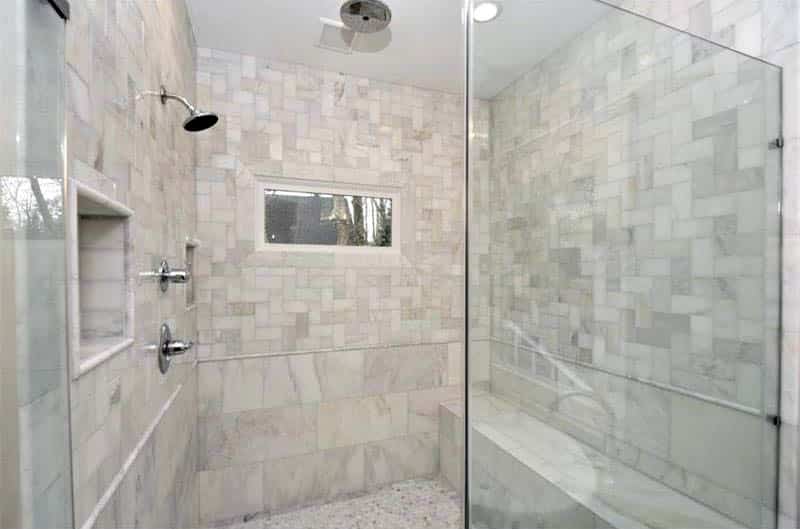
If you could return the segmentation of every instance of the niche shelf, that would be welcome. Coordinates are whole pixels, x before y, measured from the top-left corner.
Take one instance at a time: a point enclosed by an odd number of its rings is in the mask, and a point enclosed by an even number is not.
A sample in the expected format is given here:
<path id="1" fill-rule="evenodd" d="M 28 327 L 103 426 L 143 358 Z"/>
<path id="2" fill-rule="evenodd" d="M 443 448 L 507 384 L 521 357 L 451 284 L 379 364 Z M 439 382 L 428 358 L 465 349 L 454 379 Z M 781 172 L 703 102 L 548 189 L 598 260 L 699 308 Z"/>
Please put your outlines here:
<path id="1" fill-rule="evenodd" d="M 68 192 L 68 259 L 69 273 L 68 296 L 69 322 L 69 341 L 73 366 L 72 373 L 76 379 L 133 345 L 133 288 L 131 256 L 131 218 L 134 212 L 123 204 L 79 182 L 71 180 Z"/>
<path id="2" fill-rule="evenodd" d="M 200 244 L 199 240 L 187 237 L 184 249 L 184 266 L 189 274 L 189 280 L 185 287 L 185 309 L 190 312 L 196 308 L 196 289 L 194 277 L 195 273 L 196 249 Z"/>

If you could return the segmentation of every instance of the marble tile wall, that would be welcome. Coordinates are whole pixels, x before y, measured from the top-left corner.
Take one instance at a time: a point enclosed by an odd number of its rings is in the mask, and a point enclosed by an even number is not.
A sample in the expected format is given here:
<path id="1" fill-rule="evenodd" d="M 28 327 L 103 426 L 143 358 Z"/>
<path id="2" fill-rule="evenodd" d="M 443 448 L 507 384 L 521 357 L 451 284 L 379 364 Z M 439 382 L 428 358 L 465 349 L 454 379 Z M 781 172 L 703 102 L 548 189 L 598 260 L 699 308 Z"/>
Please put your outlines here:
<path id="1" fill-rule="evenodd" d="M 490 252 L 491 248 L 491 223 L 493 214 L 491 194 L 491 168 L 490 119 L 491 103 L 486 100 L 473 99 L 471 103 L 471 124 L 469 182 L 470 188 L 469 235 L 470 239 L 469 254 L 469 271 L 470 279 L 469 302 L 469 336 L 470 380 L 474 387 L 485 387 L 489 377 L 489 362 L 491 346 L 491 337 L 490 328 L 492 309 L 491 282 L 492 261 Z"/>
<path id="2" fill-rule="evenodd" d="M 781 431 L 780 485 L 781 525 L 787 527 L 796 527 L 800 512 L 800 396 L 800 345 L 799 290 L 795 288 L 798 250 L 800 244 L 798 215 L 800 199 L 797 175 L 800 164 L 800 104 L 800 7 L 796 0 L 727 0 L 717 1 L 679 0 L 612 0 L 613 3 L 635 12 L 695 33 L 754 56 L 763 58 L 783 68 L 783 134 L 785 141 L 783 152 L 783 226 L 782 243 L 783 249 L 781 365 L 781 402 L 780 414 L 783 420 Z"/>
<path id="3" fill-rule="evenodd" d="M 775 490 L 774 465 L 774 445 L 761 440 L 766 427 L 760 417 L 650 385 L 628 380 L 586 367 L 572 365 L 570 369 L 592 388 L 593 398 L 563 398 L 555 414 L 548 406 L 569 390 L 557 391 L 552 385 L 522 374 L 520 370 L 500 363 L 494 363 L 491 372 L 493 392 L 577 439 L 622 461 L 628 466 L 679 491 L 749 527 L 769 526 L 775 514 L 766 508 L 774 502 Z M 601 402 L 607 403 L 613 414 L 604 408 Z M 708 452 L 707 446 L 715 446 L 713 453 Z"/>
<path id="4" fill-rule="evenodd" d="M 511 320 L 546 350 L 617 373 L 666 384 L 756 409 L 765 407 L 761 376 L 767 358 L 776 354 L 778 318 L 778 190 L 780 154 L 767 146 L 779 133 L 778 70 L 626 14 L 614 14 L 504 90 L 492 103 L 492 175 L 496 177 L 491 238 L 493 260 L 493 335 L 511 344 L 515 334 L 504 327 Z M 591 67 L 586 68 L 586 57 L 593 55 Z"/>
<path id="5" fill-rule="evenodd" d="M 133 274 L 153 270 L 164 256 L 176 267 L 182 264 L 186 237 L 195 238 L 194 159 L 195 137 L 181 130 L 185 110 L 176 105 L 163 107 L 157 98 L 136 99 L 139 92 L 164 86 L 193 100 L 195 94 L 194 39 L 184 1 L 155 2 L 146 0 L 71 0 L 72 17 L 67 26 L 67 128 L 68 176 L 134 210 L 131 221 Z M 154 282 L 138 281 L 135 287 L 134 345 L 75 379 L 71 386 L 73 467 L 76 527 L 129 527 L 135 525 L 150 527 L 195 526 L 194 461 L 196 407 L 195 370 L 192 353 L 176 363 L 165 377 L 159 373 L 155 356 L 144 347 L 157 341 L 160 323 L 169 322 L 176 337 L 194 339 L 196 314 L 185 310 L 184 287 L 174 286 L 162 294 Z M 107 504 L 98 503 L 107 492 L 111 496 Z"/>
<path id="6" fill-rule="evenodd" d="M 222 113 L 221 125 L 199 137 L 196 174 L 199 247 L 196 254 L 198 331 L 200 340 L 198 454 L 200 519 L 205 523 L 266 511 L 279 511 L 404 479 L 438 474 L 438 403 L 459 396 L 463 365 L 463 115 L 460 97 L 249 56 L 200 48 L 197 70 L 199 104 Z M 259 180 L 272 177 L 295 182 L 397 190 L 405 212 L 397 254 L 388 259 L 363 254 L 356 258 L 334 252 L 256 251 L 254 210 Z"/>
<path id="7" fill-rule="evenodd" d="M 524 374 L 525 381 L 554 375 L 540 356 L 514 353 L 512 334 L 504 328 L 503 321 L 514 320 L 554 351 L 582 363 L 761 409 L 774 407 L 775 380 L 761 374 L 775 372 L 778 302 L 776 237 L 759 237 L 759 233 L 777 234 L 773 209 L 765 212 L 763 204 L 776 202 L 779 159 L 763 147 L 779 131 L 776 121 L 747 116 L 747 107 L 727 106 L 723 76 L 735 93 L 749 83 L 773 90 L 762 65 L 739 58 L 735 70 L 719 70 L 732 53 L 713 53 L 707 45 L 664 39 L 671 32 L 660 30 L 642 40 L 629 28 L 647 23 L 616 14 L 597 32 L 591 31 L 557 54 L 549 72 L 546 61 L 506 90 L 492 105 L 492 179 L 500 183 L 491 191 L 503 204 L 491 227 L 492 265 L 492 335 L 500 340 L 493 347 L 493 386 L 514 392 L 527 387 L 527 396 L 535 402 L 548 397 L 538 385 L 498 376 L 503 373 Z M 625 7 L 785 66 L 784 79 L 784 200 L 793 201 L 796 151 L 791 150 L 796 128 L 798 6 L 793 2 L 705 2 L 698 1 L 622 2 Z M 659 399 L 638 395 L 620 379 L 620 400 L 611 402 L 631 416 L 644 412 L 641 434 L 675 445 L 677 438 L 648 429 L 671 408 L 658 406 Z M 793 524 L 796 487 L 795 426 L 783 428 L 785 452 L 781 460 L 782 504 L 787 524 Z M 748 291 L 746 272 L 738 273 L 736 288 L 725 296 L 724 264 L 748 261 L 743 238 L 749 224 L 762 264 Z M 796 369 L 786 378 L 785 366 L 794 367 L 796 352 L 787 348 L 784 334 L 783 412 L 793 424 Z M 747 451 L 765 446 L 761 470 L 774 469 L 773 431 L 764 430 L 762 441 L 757 424 Z M 716 282 L 702 306 L 691 307 L 673 290 L 686 287 L 700 293 L 704 276 Z M 740 208 L 725 215 L 724 194 L 731 192 L 743 197 L 755 191 L 748 204 L 762 204 L 760 210 Z M 647 283 L 646 293 L 671 292 L 670 304 L 656 322 L 656 299 L 642 301 L 637 287 Z M 597 120 L 580 120 L 611 90 L 617 90 L 617 103 Z M 691 237 L 686 267 L 676 260 L 658 263 L 664 252 L 680 251 L 680 237 Z M 694 92 L 686 102 L 689 116 L 681 116 L 679 97 L 669 97 L 669 86 Z M 561 215 L 536 218 L 536 208 L 521 206 L 517 215 L 512 211 L 515 199 L 548 206 L 537 210 Z M 632 302 L 629 321 L 604 308 L 627 299 Z M 739 174 L 705 187 L 694 174 L 729 175 L 732 168 Z M 684 344 L 673 343 L 675 335 L 700 336 L 711 336 L 710 348 L 701 347 L 702 340 L 691 338 Z M 633 430 L 627 437 L 640 447 L 656 448 Z M 586 73 L 598 69 L 611 74 L 595 84 Z M 784 330 L 792 297 L 784 285 Z M 711 472 L 717 485 L 730 486 L 718 468 Z M 520 185 L 540 177 L 529 193 L 519 193 Z M 580 75 L 570 75 L 571 67 L 589 59 Z M 767 177 L 745 184 L 752 169 Z M 684 59 L 688 68 L 684 79 L 674 71 Z M 614 229 L 627 229 L 631 239 L 615 238 Z M 710 354 L 703 359 L 684 356 L 707 349 Z M 658 123 L 657 106 L 672 114 Z M 691 182 L 691 188 L 681 200 L 681 182 Z M 601 159 L 600 165 L 580 165 L 592 156 Z M 542 237 L 524 240 L 521 233 L 540 232 Z M 738 250 L 723 244 L 734 233 Z M 690 316 L 685 326 L 675 318 L 676 312 Z M 560 179 L 548 177 L 539 167 L 549 167 Z M 709 244 L 698 230 L 708 223 Z M 619 216 L 607 207 L 618 198 Z M 662 90 L 654 108 L 651 89 Z M 769 505 L 772 493 L 765 487 L 763 501 Z M 616 259 L 608 250 L 615 247 L 624 251 Z M 732 327 L 724 320 L 735 313 L 737 322 Z M 671 343 L 657 344 L 665 330 Z M 580 177 L 602 174 L 604 182 Z M 621 340 L 623 347 L 609 347 L 609 341 Z M 657 192 L 671 187 L 672 198 Z M 682 176 L 675 166 L 692 168 Z M 548 195 L 537 190 L 555 184 Z M 659 69 L 659 55 L 670 60 Z M 681 130 L 689 142 L 680 147 Z M 745 344 L 757 343 L 749 356 Z M 676 226 L 686 217 L 692 225 Z M 724 189 L 732 182 L 742 189 Z M 622 350 L 626 359 L 612 358 Z M 675 278 L 686 270 L 686 281 Z M 646 255 L 635 255 L 647 245 Z M 725 351 L 738 351 L 732 358 Z"/>

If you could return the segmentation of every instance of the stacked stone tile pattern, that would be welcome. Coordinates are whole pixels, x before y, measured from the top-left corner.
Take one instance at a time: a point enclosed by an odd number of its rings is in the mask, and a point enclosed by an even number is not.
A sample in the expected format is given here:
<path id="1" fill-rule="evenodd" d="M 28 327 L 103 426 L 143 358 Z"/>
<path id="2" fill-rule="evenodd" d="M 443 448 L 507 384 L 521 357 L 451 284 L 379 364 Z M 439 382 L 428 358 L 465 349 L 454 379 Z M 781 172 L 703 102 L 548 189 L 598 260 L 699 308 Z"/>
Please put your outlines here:
<path id="1" fill-rule="evenodd" d="M 508 319 L 534 331 L 545 349 L 617 372 L 668 384 L 759 409 L 762 405 L 761 379 L 765 356 L 775 355 L 777 335 L 777 261 L 779 154 L 768 149 L 768 142 L 778 136 L 778 70 L 674 31 L 659 32 L 652 23 L 616 15 L 536 67 L 497 97 L 492 106 L 493 208 L 492 230 L 494 335 L 507 335 L 501 324 Z"/>

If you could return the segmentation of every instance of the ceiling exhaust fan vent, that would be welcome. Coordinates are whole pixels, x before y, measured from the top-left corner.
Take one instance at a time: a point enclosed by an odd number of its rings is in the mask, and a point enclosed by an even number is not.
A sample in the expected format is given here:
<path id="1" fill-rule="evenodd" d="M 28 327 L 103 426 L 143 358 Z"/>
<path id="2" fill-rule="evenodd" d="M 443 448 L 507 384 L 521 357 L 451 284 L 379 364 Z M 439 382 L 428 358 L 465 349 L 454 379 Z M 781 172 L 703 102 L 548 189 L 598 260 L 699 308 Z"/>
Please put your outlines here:
<path id="1" fill-rule="evenodd" d="M 323 18 L 319 18 L 322 25 L 320 37 L 317 46 L 320 48 L 344 54 L 352 54 L 353 46 L 356 36 L 356 32 L 348 28 L 340 21 Z"/>

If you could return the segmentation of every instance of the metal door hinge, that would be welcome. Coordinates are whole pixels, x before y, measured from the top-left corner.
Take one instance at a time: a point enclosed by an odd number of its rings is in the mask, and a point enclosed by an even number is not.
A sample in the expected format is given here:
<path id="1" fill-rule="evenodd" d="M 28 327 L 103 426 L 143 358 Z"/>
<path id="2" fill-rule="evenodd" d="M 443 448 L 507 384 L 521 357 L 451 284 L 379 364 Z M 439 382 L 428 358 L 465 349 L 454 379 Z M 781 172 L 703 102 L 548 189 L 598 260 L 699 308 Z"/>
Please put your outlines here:
<path id="1" fill-rule="evenodd" d="M 780 427 L 782 424 L 782 420 L 780 416 L 778 415 L 772 414 L 768 414 L 766 417 L 767 421 L 776 427 Z"/>
<path id="2" fill-rule="evenodd" d="M 769 148 L 772 149 L 780 149 L 784 148 L 784 143 L 785 145 L 784 138 L 782 137 L 778 137 L 769 143 Z"/>

